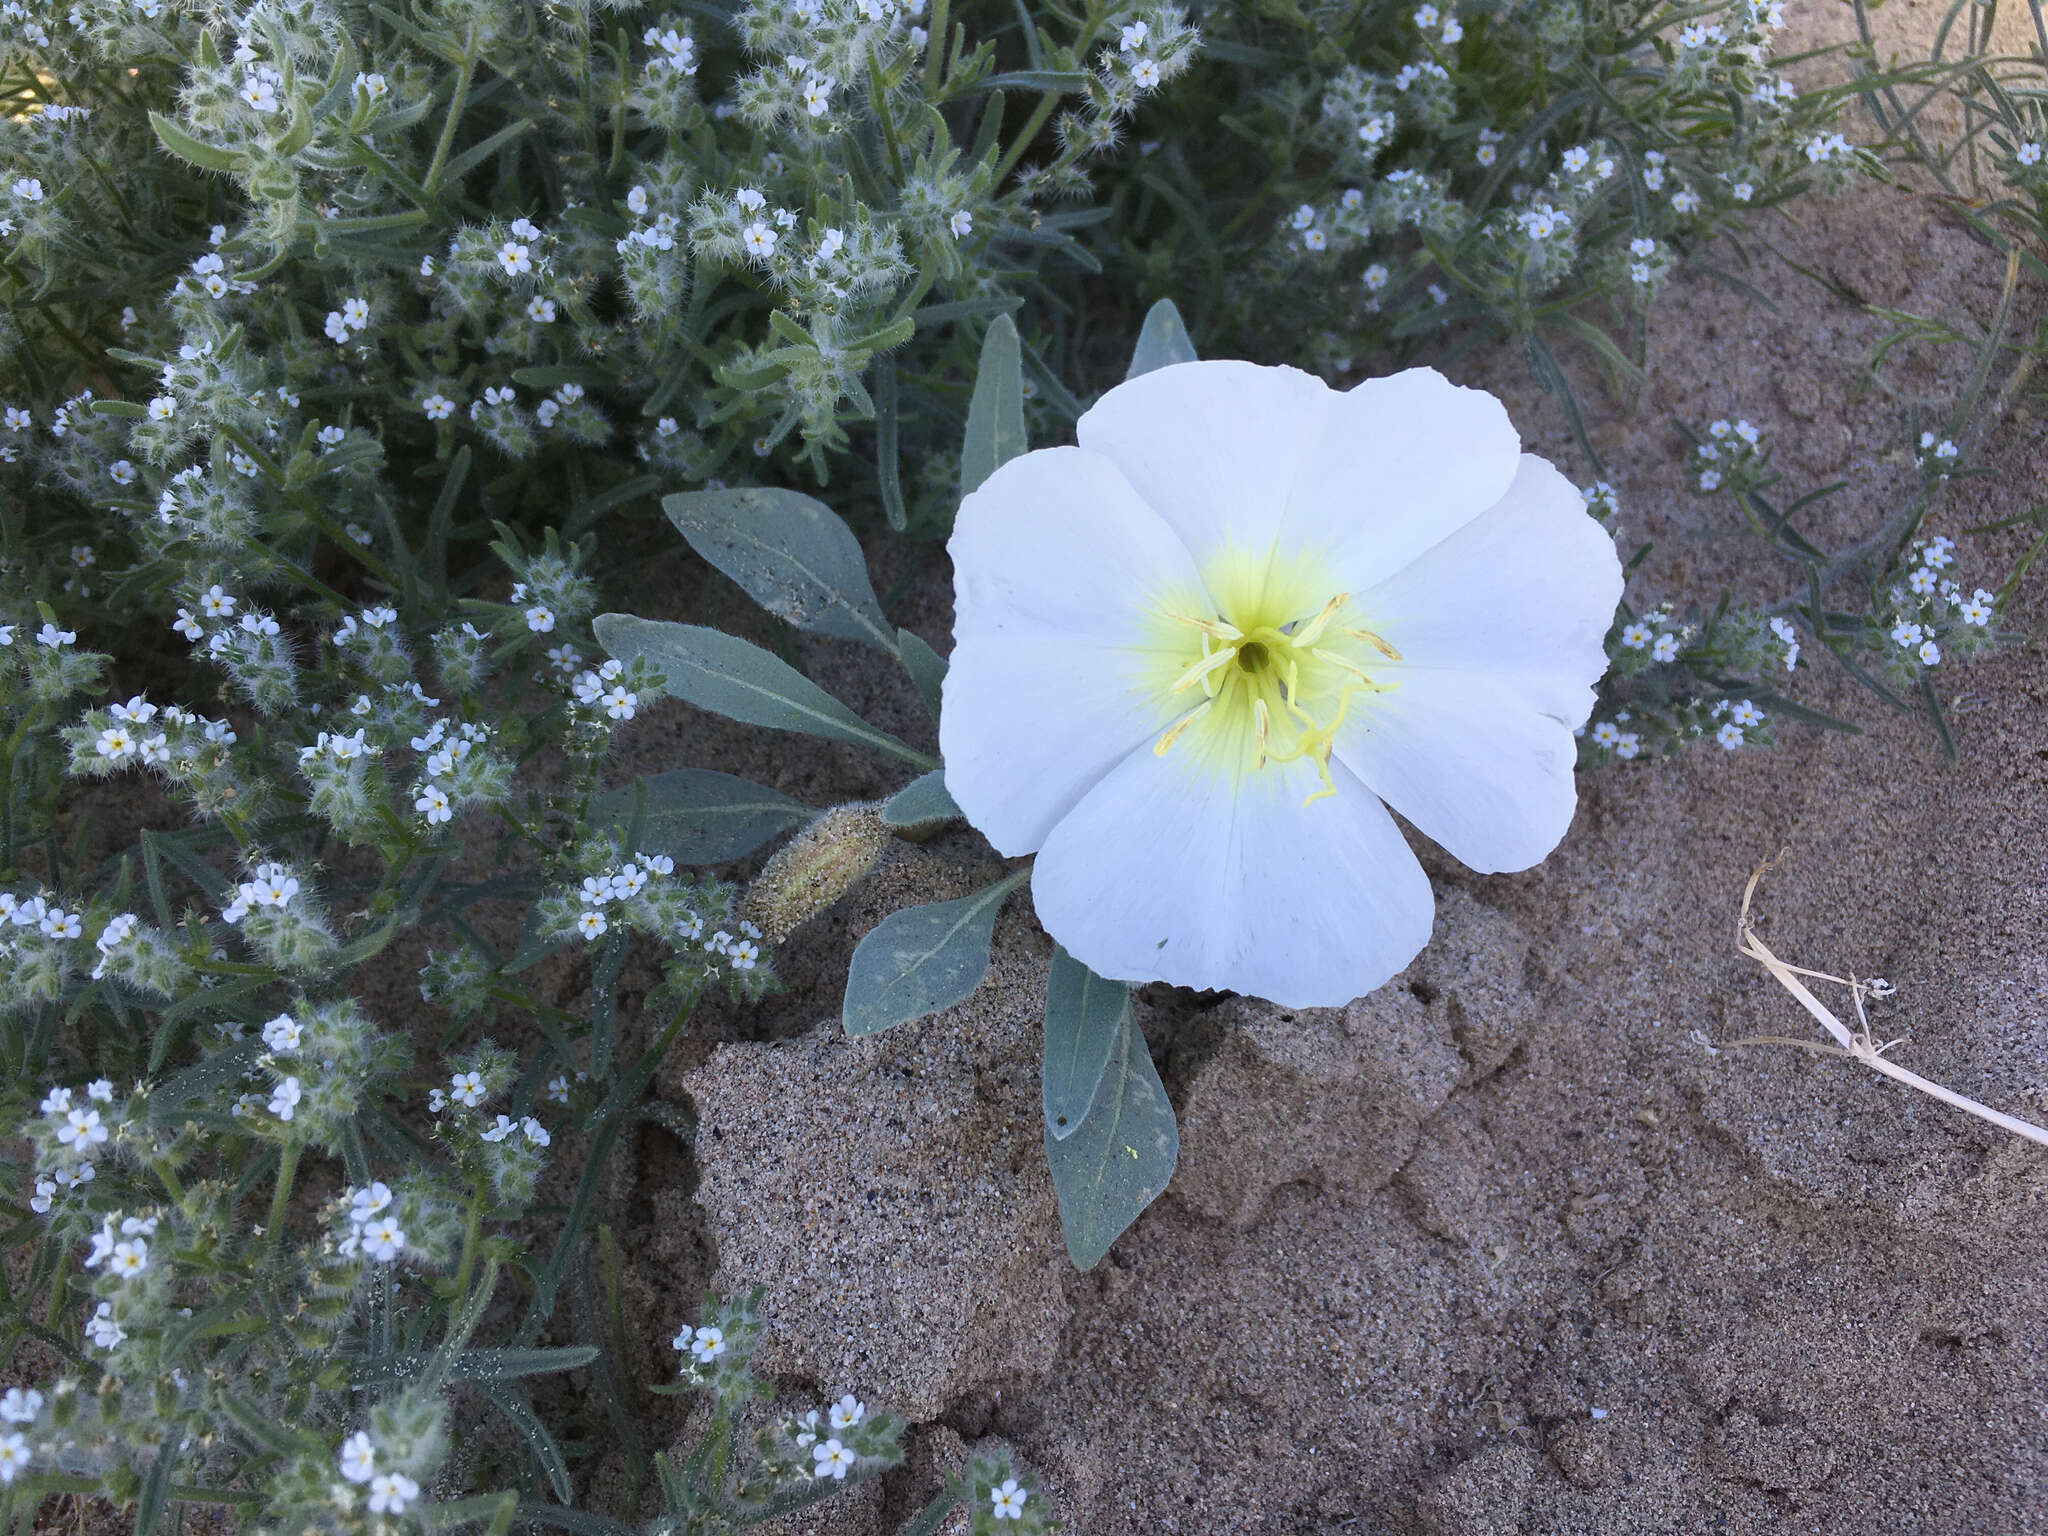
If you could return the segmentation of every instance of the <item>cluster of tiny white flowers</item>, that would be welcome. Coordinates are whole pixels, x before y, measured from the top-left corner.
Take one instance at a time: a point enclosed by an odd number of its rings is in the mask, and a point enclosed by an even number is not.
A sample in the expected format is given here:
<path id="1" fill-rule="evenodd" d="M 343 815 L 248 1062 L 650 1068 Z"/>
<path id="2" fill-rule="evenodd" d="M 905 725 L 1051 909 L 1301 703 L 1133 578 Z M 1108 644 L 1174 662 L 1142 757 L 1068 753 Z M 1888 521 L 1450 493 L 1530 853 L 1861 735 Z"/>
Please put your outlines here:
<path id="1" fill-rule="evenodd" d="M 394 1263 L 406 1246 L 407 1238 L 396 1217 L 394 1192 L 383 1181 L 373 1181 L 365 1186 L 349 1190 L 345 1195 L 349 1228 L 338 1247 L 344 1257 L 352 1257 L 359 1252 L 380 1263 Z"/>
<path id="2" fill-rule="evenodd" d="M 1650 611 L 1623 626 L 1619 635 L 1619 644 L 1627 650 L 1646 653 L 1651 661 L 1660 664 L 1675 663 L 1692 632 L 1690 626 L 1673 624 L 1668 605 Z"/>
<path id="3" fill-rule="evenodd" d="M 1710 710 L 1710 717 L 1722 722 L 1715 731 L 1715 741 L 1723 750 L 1732 751 L 1744 745 L 1747 739 L 1747 732 L 1763 724 L 1768 716 L 1750 700 L 1746 699 L 1736 702 L 1724 699 L 1715 701 Z"/>
<path id="4" fill-rule="evenodd" d="M 1702 492 L 1716 491 L 1724 483 L 1724 471 L 1747 466 L 1755 461 L 1760 451 L 1761 432 L 1744 418 L 1733 421 L 1718 418 L 1708 427 L 1708 440 L 1697 444 L 1696 455 L 1699 464 L 1697 485 Z"/>
<path id="5" fill-rule="evenodd" d="M 139 1277 L 147 1271 L 149 1264 L 149 1239 L 155 1235 L 159 1222 L 156 1216 L 138 1216 L 115 1213 L 104 1216 L 100 1227 L 92 1236 L 88 1253 L 81 1262 L 86 1269 L 100 1269 L 103 1265 L 108 1275 L 123 1281 Z"/>
<path id="6" fill-rule="evenodd" d="M 324 324 L 325 334 L 338 345 L 345 344 L 367 327 L 370 317 L 369 301 L 360 295 L 344 299 L 340 309 L 328 312 Z"/>
<path id="7" fill-rule="evenodd" d="M 1939 436 L 1931 431 L 1925 431 L 1920 436 L 1917 447 L 1916 459 L 1924 474 L 1933 480 L 1944 480 L 1951 474 L 1960 455 L 1958 445 L 1951 439 Z"/>
<path id="8" fill-rule="evenodd" d="M 301 897 L 301 882 L 284 863 L 267 861 L 256 866 L 249 879 L 236 885 L 233 899 L 221 911 L 222 920 L 232 925 L 240 924 L 251 910 L 261 908 L 288 908 Z M 308 753 L 319 751 L 322 747 L 303 749 Z M 327 738 L 323 732 L 323 747 Z"/>
<path id="9" fill-rule="evenodd" d="M 0 1395 L 0 1426 L 10 1426 L 0 1429 L 0 1487 L 10 1485 L 31 1466 L 32 1458 L 26 1434 L 16 1426 L 33 1425 L 44 1407 L 45 1399 L 41 1391 L 15 1386 Z"/>
<path id="10" fill-rule="evenodd" d="M 639 700 L 637 693 L 628 689 L 619 681 L 625 669 L 617 659 L 609 659 L 594 671 L 583 671 L 576 675 L 571 684 L 571 693 L 577 703 L 598 712 L 612 721 L 629 721 L 635 717 Z"/>

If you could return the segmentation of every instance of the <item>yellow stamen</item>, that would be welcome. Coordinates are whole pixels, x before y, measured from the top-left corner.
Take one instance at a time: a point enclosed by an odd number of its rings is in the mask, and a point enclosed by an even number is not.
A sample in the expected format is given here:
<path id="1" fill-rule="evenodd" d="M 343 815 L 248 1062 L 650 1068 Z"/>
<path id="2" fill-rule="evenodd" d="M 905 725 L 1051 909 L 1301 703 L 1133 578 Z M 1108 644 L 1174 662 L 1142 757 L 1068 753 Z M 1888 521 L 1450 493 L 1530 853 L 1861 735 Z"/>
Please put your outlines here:
<path id="1" fill-rule="evenodd" d="M 1371 631 L 1355 628 L 1343 628 L 1340 633 L 1371 645 L 1390 660 L 1399 661 L 1403 659 L 1399 652 L 1383 638 Z"/>
<path id="2" fill-rule="evenodd" d="M 1173 750 L 1173 744 L 1181 739 L 1179 734 L 1216 707 L 1216 701 L 1212 699 L 1205 703 L 1199 704 L 1175 721 L 1166 734 L 1153 744 L 1152 753 L 1153 757 L 1163 757 Z"/>
<path id="3" fill-rule="evenodd" d="M 1336 652 L 1317 647 L 1309 653 L 1317 659 L 1339 668 L 1358 678 L 1360 685 L 1373 691 L 1386 691 L 1394 685 L 1377 683 L 1356 663 Z"/>
<path id="4" fill-rule="evenodd" d="M 1337 612 L 1348 600 L 1348 593 L 1338 593 L 1329 599 L 1317 616 L 1291 637 L 1294 645 L 1305 648 L 1313 647 Z"/>
<path id="5" fill-rule="evenodd" d="M 1263 767 L 1268 756 L 1269 715 L 1264 699 L 1254 700 L 1253 712 L 1254 717 L 1255 751 L 1254 770 Z"/>
<path id="6" fill-rule="evenodd" d="M 1235 649 L 1225 649 L 1208 654 L 1201 660 L 1189 666 L 1173 684 L 1169 691 L 1173 693 L 1182 692 L 1207 678 L 1212 673 L 1236 659 L 1237 653 Z"/>
<path id="7" fill-rule="evenodd" d="M 1242 631 L 1222 620 L 1207 620 L 1177 613 L 1168 613 L 1168 617 L 1179 623 L 1199 630 L 1206 634 L 1228 642 L 1234 642 L 1243 639 Z"/>

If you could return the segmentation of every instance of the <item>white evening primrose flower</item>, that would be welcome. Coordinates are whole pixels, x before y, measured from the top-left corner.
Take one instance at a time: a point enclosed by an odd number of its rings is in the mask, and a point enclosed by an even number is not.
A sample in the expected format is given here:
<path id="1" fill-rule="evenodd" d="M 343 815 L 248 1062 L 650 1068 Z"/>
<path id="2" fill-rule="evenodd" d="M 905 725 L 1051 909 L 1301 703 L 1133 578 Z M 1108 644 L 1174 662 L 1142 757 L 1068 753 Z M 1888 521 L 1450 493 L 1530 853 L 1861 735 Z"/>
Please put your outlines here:
<path id="1" fill-rule="evenodd" d="M 1246 991 L 1291 1006 L 1341 1005 L 1395 975 L 1427 941 L 1434 911 L 1429 883 L 1389 814 L 1389 805 L 1477 872 L 1527 869 L 1550 853 L 1575 814 L 1574 729 L 1588 717 L 1623 576 L 1611 539 L 1586 513 L 1578 490 L 1546 462 L 1525 454 L 1500 402 L 1419 368 L 1338 391 L 1301 371 L 1220 360 L 1162 368 L 1112 389 L 1078 423 L 1079 443 L 1014 458 L 964 501 L 949 548 L 956 568 L 956 643 L 940 729 L 949 787 L 970 820 L 1007 856 L 1038 853 L 1032 886 L 1039 919 L 1068 952 L 1104 977 Z"/>

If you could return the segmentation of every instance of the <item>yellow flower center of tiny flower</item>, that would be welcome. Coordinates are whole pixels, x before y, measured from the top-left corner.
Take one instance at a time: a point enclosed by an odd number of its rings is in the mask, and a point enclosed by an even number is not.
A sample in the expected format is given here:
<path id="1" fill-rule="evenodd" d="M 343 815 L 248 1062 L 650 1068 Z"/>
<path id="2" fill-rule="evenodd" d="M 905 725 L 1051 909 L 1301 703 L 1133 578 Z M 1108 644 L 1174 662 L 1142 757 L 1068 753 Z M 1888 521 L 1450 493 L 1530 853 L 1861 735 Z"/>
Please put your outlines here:
<path id="1" fill-rule="evenodd" d="M 1228 548 L 1203 567 L 1201 593 L 1170 593 L 1159 600 L 1154 684 L 1162 691 L 1161 703 L 1177 715 L 1155 744 L 1154 753 L 1163 757 L 1184 741 L 1234 775 L 1304 759 L 1313 765 L 1322 785 L 1304 804 L 1335 794 L 1328 757 L 1356 696 L 1387 691 L 1396 685 L 1373 676 L 1367 663 L 1401 659 L 1392 644 L 1357 621 L 1350 593 L 1332 590 L 1321 560 L 1311 554 L 1256 557 Z"/>

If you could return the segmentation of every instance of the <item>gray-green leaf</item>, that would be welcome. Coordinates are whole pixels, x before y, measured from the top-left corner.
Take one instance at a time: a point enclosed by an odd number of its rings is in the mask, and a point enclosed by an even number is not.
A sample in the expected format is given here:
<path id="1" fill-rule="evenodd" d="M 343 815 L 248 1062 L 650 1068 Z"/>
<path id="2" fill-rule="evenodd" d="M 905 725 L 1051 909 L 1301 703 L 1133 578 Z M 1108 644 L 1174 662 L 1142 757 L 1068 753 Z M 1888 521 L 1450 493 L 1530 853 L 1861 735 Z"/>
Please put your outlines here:
<path id="1" fill-rule="evenodd" d="M 1127 381 L 1159 368 L 1197 360 L 1197 355 L 1177 306 L 1169 299 L 1161 298 L 1150 308 L 1143 324 L 1126 376 Z"/>
<path id="2" fill-rule="evenodd" d="M 593 824 L 630 827 L 642 785 L 645 792 L 639 836 L 633 849 L 665 854 L 684 864 L 710 864 L 745 857 L 772 837 L 809 817 L 809 809 L 776 791 L 735 776 L 704 769 L 686 768 L 663 772 L 592 798 L 588 817 Z"/>
<path id="3" fill-rule="evenodd" d="M 951 1006 L 969 998 L 986 974 L 995 921 L 1003 901 L 1030 873 L 1027 867 L 966 898 L 903 909 L 884 919 L 860 941 L 851 960 L 842 1011 L 842 1025 L 849 1035 L 871 1035 Z"/>
<path id="4" fill-rule="evenodd" d="M 701 557 L 732 579 L 768 611 L 801 628 L 869 644 L 893 656 L 896 650 L 895 632 L 883 616 L 854 535 L 838 515 L 818 500 L 791 490 L 759 487 L 677 493 L 662 498 L 666 515 Z"/>
<path id="5" fill-rule="evenodd" d="M 714 629 L 619 614 L 603 614 L 594 621 L 594 634 L 611 655 L 625 662 L 642 656 L 665 674 L 667 692 L 692 704 L 741 722 L 851 742 L 884 751 L 924 768 L 937 766 L 929 757 L 872 725 L 774 655 L 746 641 Z"/>
<path id="6" fill-rule="evenodd" d="M 1015 324 L 1007 314 L 991 322 L 982 347 L 975 386 L 971 397 L 961 458 L 961 489 L 963 497 L 981 485 L 1000 465 L 1028 450 L 1028 442 L 1023 408 L 1021 347 Z"/>
<path id="7" fill-rule="evenodd" d="M 1091 1109 L 1130 1010 L 1128 985 L 1103 979 L 1055 945 L 1048 982 L 1045 1007 L 1042 1074 L 1042 1097 L 1046 1133 L 1056 1141 L 1068 1139 L 1081 1125 Z"/>
<path id="8" fill-rule="evenodd" d="M 1046 1135 L 1045 1146 L 1071 1261 L 1081 1271 L 1094 1267 L 1115 1240 L 1168 1185 L 1177 1162 L 1178 1130 L 1170 1103 L 1135 1022 L 1127 1011 L 1092 1107 L 1080 1126 L 1063 1141 Z"/>
<path id="9" fill-rule="evenodd" d="M 945 787 L 943 769 L 923 774 L 899 791 L 886 802 L 881 813 L 884 824 L 898 832 L 927 833 L 962 818 L 962 813 Z"/>
<path id="10" fill-rule="evenodd" d="M 899 659 L 918 689 L 933 719 L 938 721 L 941 711 L 943 681 L 948 670 L 948 660 L 940 655 L 923 639 L 907 629 L 898 629 Z"/>

